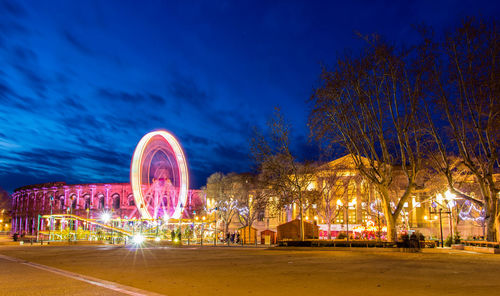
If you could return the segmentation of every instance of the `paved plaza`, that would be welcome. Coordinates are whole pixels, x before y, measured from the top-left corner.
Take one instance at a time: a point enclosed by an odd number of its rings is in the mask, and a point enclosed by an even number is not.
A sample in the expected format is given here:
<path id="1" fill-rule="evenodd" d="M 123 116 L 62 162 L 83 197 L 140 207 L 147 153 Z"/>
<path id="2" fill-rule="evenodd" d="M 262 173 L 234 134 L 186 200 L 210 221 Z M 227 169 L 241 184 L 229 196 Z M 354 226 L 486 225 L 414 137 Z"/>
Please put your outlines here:
<path id="1" fill-rule="evenodd" d="M 495 295 L 500 289 L 498 274 L 500 270 L 500 256 L 449 250 L 426 250 L 422 253 L 403 253 L 380 250 L 357 249 L 351 250 L 299 249 L 219 247 L 191 247 L 175 248 L 169 247 L 134 249 L 113 246 L 0 246 L 0 295 L 135 295 L 161 294 L 170 295 Z"/>

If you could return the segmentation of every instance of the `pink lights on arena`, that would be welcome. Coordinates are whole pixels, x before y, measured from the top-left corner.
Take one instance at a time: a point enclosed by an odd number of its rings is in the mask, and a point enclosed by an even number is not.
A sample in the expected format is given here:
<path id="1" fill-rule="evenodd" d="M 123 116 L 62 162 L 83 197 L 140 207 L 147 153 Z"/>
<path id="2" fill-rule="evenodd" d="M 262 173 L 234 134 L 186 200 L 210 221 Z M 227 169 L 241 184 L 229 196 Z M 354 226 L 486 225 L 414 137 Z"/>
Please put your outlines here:
<path id="1" fill-rule="evenodd" d="M 135 201 L 138 211 L 143 219 L 173 218 L 176 219 L 182 216 L 182 207 L 186 205 L 188 190 L 188 172 L 186 160 L 181 146 L 175 137 L 166 131 L 161 130 L 148 133 L 140 140 L 134 152 L 131 163 L 130 180 Z"/>

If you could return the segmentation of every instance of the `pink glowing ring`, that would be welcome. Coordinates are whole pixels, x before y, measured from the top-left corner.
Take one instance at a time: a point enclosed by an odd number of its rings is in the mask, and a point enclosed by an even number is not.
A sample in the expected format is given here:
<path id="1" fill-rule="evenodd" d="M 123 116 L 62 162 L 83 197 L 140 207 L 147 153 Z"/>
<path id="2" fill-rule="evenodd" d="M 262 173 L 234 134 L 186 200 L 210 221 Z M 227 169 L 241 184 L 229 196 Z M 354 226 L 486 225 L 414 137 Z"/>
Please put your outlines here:
<path id="1" fill-rule="evenodd" d="M 188 171 L 185 157 L 182 148 L 176 138 L 167 131 L 160 130 L 151 132 L 145 135 L 139 142 L 132 157 L 130 179 L 135 202 L 137 208 L 142 219 L 158 219 L 162 218 L 166 219 L 171 218 L 178 219 L 182 213 L 182 208 L 186 205 L 188 190 Z"/>

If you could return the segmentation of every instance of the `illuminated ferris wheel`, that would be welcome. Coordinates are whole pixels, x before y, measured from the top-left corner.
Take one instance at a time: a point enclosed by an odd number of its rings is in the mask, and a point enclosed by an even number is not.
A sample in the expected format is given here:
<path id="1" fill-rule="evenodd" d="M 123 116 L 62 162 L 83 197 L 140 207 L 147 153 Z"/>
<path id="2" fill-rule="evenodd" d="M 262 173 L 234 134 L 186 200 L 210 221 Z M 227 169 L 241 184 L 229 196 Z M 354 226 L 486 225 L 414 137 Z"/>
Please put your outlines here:
<path id="1" fill-rule="evenodd" d="M 182 148 L 176 138 L 171 134 L 166 131 L 161 130 L 148 133 L 140 140 L 135 150 L 132 158 L 130 178 L 135 202 L 142 219 L 147 219 L 172 218 L 176 219 L 182 216 L 182 208 L 186 203 L 188 191 L 188 171 L 185 157 Z"/>

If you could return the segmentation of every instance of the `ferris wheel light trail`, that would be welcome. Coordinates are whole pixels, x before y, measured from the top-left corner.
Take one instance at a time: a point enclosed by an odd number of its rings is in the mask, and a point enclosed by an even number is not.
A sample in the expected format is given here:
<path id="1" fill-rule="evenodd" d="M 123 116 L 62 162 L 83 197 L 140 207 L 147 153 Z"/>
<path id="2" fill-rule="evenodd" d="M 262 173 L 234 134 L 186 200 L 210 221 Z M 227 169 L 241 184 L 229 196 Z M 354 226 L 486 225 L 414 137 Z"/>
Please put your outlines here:
<path id="1" fill-rule="evenodd" d="M 154 137 L 160 136 L 171 148 L 174 154 L 178 169 L 178 175 L 180 176 L 179 193 L 175 211 L 169 218 L 179 219 L 181 216 L 182 207 L 186 205 L 189 181 L 188 178 L 188 171 L 185 157 L 182 148 L 176 138 L 168 132 L 163 130 L 149 132 L 140 140 L 135 150 L 132 158 L 130 176 L 132 190 L 137 208 L 140 214 L 142 219 L 151 219 L 155 218 L 148 209 L 148 204 L 145 199 L 142 188 L 144 184 L 141 179 L 144 164 L 143 157 L 146 149 Z"/>

